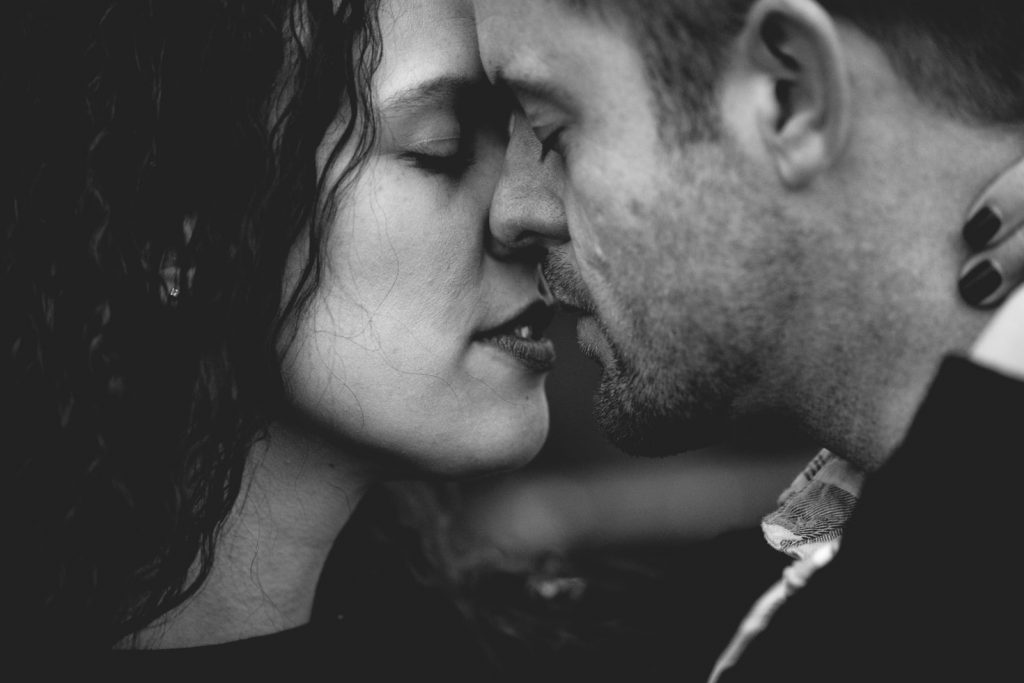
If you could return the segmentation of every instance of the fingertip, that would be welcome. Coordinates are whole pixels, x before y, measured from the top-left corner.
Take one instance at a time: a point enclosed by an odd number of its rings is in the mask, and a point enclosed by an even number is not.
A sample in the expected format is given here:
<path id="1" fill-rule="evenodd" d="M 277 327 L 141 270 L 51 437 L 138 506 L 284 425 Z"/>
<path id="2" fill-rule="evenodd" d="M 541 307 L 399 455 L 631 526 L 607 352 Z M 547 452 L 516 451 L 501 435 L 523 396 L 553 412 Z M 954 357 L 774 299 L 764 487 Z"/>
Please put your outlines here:
<path id="1" fill-rule="evenodd" d="M 964 240 L 972 250 L 978 250 L 986 246 L 999 232 L 1002 226 L 1002 220 L 993 208 L 982 206 L 963 227 L 962 234 Z"/>
<path id="2" fill-rule="evenodd" d="M 962 299 L 968 304 L 977 308 L 989 308 L 998 304 L 1006 294 L 1005 278 L 998 264 L 988 258 L 983 258 L 972 263 L 968 263 L 961 273 L 958 285 L 958 289 Z"/>

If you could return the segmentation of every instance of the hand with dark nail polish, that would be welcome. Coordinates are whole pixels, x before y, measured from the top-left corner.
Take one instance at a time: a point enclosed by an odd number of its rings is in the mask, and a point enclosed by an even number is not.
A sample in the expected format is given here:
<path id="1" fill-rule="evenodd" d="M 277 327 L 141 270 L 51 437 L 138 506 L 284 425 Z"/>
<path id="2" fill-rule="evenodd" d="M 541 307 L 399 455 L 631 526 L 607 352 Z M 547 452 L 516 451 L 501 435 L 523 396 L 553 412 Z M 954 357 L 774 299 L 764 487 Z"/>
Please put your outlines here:
<path id="1" fill-rule="evenodd" d="M 977 250 L 984 248 L 999 231 L 1001 224 L 999 217 L 988 207 L 982 207 L 965 226 L 963 230 L 964 239 L 972 249 Z"/>
<path id="2" fill-rule="evenodd" d="M 986 259 L 973 266 L 961 279 L 959 285 L 959 291 L 966 302 L 974 306 L 980 307 L 991 305 L 991 301 L 1003 285 L 1004 280 L 997 267 L 990 261 Z"/>
<path id="3" fill-rule="evenodd" d="M 1024 227 L 1024 160 L 1021 160 L 998 177 L 985 189 L 969 212 L 969 217 L 962 230 L 962 238 L 970 252 L 968 260 L 961 271 L 959 279 L 959 292 L 964 301 L 973 307 L 988 308 L 998 305 L 1024 278 L 1024 232 L 1019 228 Z"/>

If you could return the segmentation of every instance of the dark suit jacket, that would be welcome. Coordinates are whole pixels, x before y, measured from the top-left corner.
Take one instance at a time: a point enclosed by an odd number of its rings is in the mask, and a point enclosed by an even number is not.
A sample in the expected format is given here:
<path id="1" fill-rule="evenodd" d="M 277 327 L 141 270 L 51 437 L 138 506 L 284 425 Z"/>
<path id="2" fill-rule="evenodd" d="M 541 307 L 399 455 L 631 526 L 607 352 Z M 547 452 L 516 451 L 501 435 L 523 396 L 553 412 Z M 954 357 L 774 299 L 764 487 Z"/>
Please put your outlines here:
<path id="1" fill-rule="evenodd" d="M 946 359 L 900 450 L 869 480 L 836 558 L 775 615 L 767 630 L 752 643 L 737 665 L 722 676 L 723 683 L 751 681 L 992 681 L 1011 677 L 1024 646 L 1021 640 L 1021 537 L 1022 481 L 1024 384 L 956 358 Z"/>

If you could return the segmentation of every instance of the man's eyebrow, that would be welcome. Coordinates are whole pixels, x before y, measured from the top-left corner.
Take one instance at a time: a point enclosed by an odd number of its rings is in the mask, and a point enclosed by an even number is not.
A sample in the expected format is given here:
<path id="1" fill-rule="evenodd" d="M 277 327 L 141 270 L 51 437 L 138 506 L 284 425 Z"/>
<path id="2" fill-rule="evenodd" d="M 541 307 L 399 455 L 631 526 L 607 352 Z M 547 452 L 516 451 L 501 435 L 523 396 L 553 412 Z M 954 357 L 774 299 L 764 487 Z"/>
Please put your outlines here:
<path id="1" fill-rule="evenodd" d="M 486 82 L 474 76 L 454 74 L 445 74 L 411 86 L 392 95 L 382 102 L 381 109 L 389 114 L 403 114 L 411 111 L 448 105 L 456 101 L 462 93 L 487 86 Z"/>
<path id="2" fill-rule="evenodd" d="M 495 71 L 493 79 L 494 84 L 509 90 L 517 96 L 529 99 L 565 103 L 571 100 L 569 93 L 565 90 L 547 81 L 543 81 L 526 76 L 510 75 L 499 68 Z"/>

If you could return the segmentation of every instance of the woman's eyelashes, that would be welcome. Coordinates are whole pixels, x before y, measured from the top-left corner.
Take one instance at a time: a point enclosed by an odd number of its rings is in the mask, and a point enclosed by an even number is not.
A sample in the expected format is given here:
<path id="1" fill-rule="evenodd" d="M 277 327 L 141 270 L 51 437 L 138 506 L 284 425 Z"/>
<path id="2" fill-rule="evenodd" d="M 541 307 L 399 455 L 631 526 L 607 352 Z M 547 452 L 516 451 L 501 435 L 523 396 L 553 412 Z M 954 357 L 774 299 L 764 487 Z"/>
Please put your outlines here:
<path id="1" fill-rule="evenodd" d="M 471 167 L 475 160 L 474 146 L 471 140 L 467 140 L 462 136 L 427 141 L 421 144 L 413 145 L 399 156 L 417 168 L 431 174 L 443 175 L 451 177 L 458 177 Z"/>
<path id="2" fill-rule="evenodd" d="M 437 107 L 417 119 L 410 119 L 407 130 L 398 129 L 397 140 L 405 139 L 407 143 L 399 147 L 399 158 L 409 163 L 415 168 L 429 173 L 458 179 L 476 163 L 491 153 L 501 151 L 499 156 L 504 157 L 503 148 L 508 143 L 511 100 L 497 95 L 488 85 L 487 88 L 473 88 L 455 98 L 452 102 Z"/>

